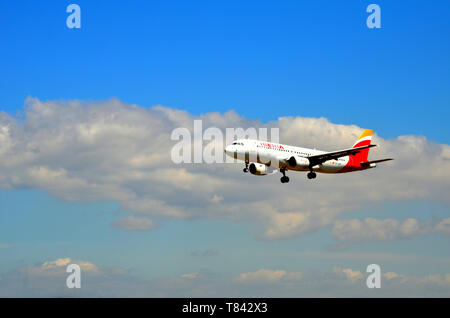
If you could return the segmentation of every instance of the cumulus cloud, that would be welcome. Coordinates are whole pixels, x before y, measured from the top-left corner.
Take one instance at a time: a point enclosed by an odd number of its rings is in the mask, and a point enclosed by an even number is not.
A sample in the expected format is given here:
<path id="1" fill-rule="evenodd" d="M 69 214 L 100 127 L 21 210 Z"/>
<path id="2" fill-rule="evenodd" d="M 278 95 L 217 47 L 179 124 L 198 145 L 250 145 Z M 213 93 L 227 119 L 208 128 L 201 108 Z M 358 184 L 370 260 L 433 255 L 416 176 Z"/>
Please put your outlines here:
<path id="1" fill-rule="evenodd" d="M 438 223 L 437 223 L 433 230 L 434 232 L 443 234 L 449 236 L 450 236 L 450 218 L 447 218 L 442 220 Z"/>
<path id="2" fill-rule="evenodd" d="M 54 260 L 45 262 L 41 264 L 22 266 L 11 272 L 0 275 L 2 282 L 0 285 L 0 297 L 58 297 L 62 296 L 67 297 L 79 297 L 82 295 L 76 290 L 67 288 L 66 283 L 66 279 L 69 274 L 66 271 L 68 264 L 78 264 L 81 270 L 82 280 L 82 285 L 88 293 L 84 294 L 90 297 L 92 288 L 101 282 L 106 281 L 110 278 L 127 276 L 129 274 L 124 269 L 113 267 L 102 267 L 87 261 L 77 260 L 73 260 L 70 258 L 61 258 Z"/>
<path id="3" fill-rule="evenodd" d="M 119 267 L 102 266 L 94 264 L 88 261 L 77 261 L 70 258 L 61 258 L 55 260 L 47 261 L 41 264 L 21 266 L 9 272 L 0 274 L 0 297 L 208 297 L 224 291 L 219 288 L 228 286 L 226 281 L 218 281 L 212 274 L 203 272 L 183 274 L 179 276 L 171 276 L 159 277 L 151 280 L 138 278 L 132 275 L 129 271 Z M 65 270 L 69 264 L 78 264 L 81 269 L 81 288 L 68 289 L 66 285 L 66 280 L 69 274 Z"/>
<path id="4" fill-rule="evenodd" d="M 199 273 L 185 273 L 187 274 L 182 274 L 181 276 L 182 278 L 195 279 L 199 277 Z"/>
<path id="5" fill-rule="evenodd" d="M 364 275 L 359 271 L 354 270 L 350 268 L 333 267 L 333 273 L 337 274 L 339 276 L 345 277 L 348 281 L 353 282 L 363 279 Z"/>
<path id="6" fill-rule="evenodd" d="M 394 272 L 387 272 L 381 274 L 381 279 L 386 283 L 388 283 L 388 287 L 396 286 L 393 284 L 408 286 L 415 286 L 419 289 L 421 285 L 427 285 L 441 287 L 450 287 L 450 274 L 432 274 L 420 277 L 421 276 L 409 276 L 401 274 Z M 333 273 L 341 277 L 345 277 L 347 281 L 353 284 L 359 284 L 360 281 L 364 283 L 368 275 L 367 273 L 363 273 L 359 271 L 348 268 L 335 267 L 333 270 Z"/>
<path id="7" fill-rule="evenodd" d="M 389 272 L 382 274 L 382 277 L 388 280 L 397 279 L 395 278 L 403 277 L 403 275 L 400 275 L 394 272 Z"/>
<path id="8" fill-rule="evenodd" d="M 303 274 L 300 272 L 287 272 L 283 270 L 277 270 L 261 269 L 254 272 L 241 273 L 235 280 L 235 282 L 240 283 L 276 283 L 282 281 L 291 281 L 300 280 Z"/>
<path id="9" fill-rule="evenodd" d="M 356 297 L 450 297 L 450 274 L 431 274 L 424 276 L 409 276 L 388 272 L 382 275 L 382 288 L 377 290 L 369 290 L 364 279 L 368 276 L 355 269 L 336 267 L 331 272 L 290 272 L 283 270 L 262 269 L 252 272 L 241 273 L 233 278 L 206 271 L 192 272 L 174 276 L 167 276 L 150 279 L 139 279 L 123 268 L 96 265 L 89 261 L 77 261 L 70 258 L 60 258 L 39 264 L 21 266 L 9 272 L 0 274 L 0 297 Z M 69 275 L 66 271 L 67 265 L 77 263 L 81 268 L 81 289 L 68 289 L 65 281 Z"/>
<path id="10" fill-rule="evenodd" d="M 450 287 L 450 274 L 441 275 L 437 274 L 432 274 L 427 276 L 422 279 L 419 279 L 419 281 L 421 281 L 424 283 L 429 283 L 434 284 L 440 286 Z"/>
<path id="11" fill-rule="evenodd" d="M 317 180 L 307 180 L 303 173 L 289 173 L 292 182 L 281 185 L 278 177 L 272 175 L 261 178 L 243 174 L 238 164 L 174 164 L 169 156 L 175 143 L 170 138 L 172 130 L 178 127 L 186 127 L 192 132 L 194 119 L 202 119 L 204 129 L 213 126 L 224 130 L 228 127 L 280 127 L 280 142 L 331 151 L 351 146 L 363 129 L 357 126 L 334 124 L 323 118 L 284 117 L 266 124 L 244 118 L 232 111 L 224 113 L 211 113 L 195 116 L 185 111 L 159 106 L 148 108 L 127 104 L 115 99 L 100 102 L 68 101 L 41 101 L 36 98 L 27 98 L 22 118 L 16 118 L 0 112 L 0 189 L 36 188 L 44 190 L 59 199 L 71 201 L 89 201 L 112 200 L 120 202 L 121 209 L 130 213 L 129 217 L 116 221 L 114 225 L 124 229 L 155 229 L 155 219 L 163 222 L 168 219 L 217 219 L 258 224 L 261 230 L 257 237 L 265 239 L 278 239 L 307 234 L 332 225 L 338 238 L 359 238 L 354 233 L 355 224 L 339 223 L 338 219 L 343 213 L 357 210 L 385 200 L 401 201 L 423 199 L 449 204 L 450 172 L 450 146 L 428 141 L 425 137 L 405 136 L 387 140 L 375 135 L 373 139 L 381 147 L 371 150 L 370 158 L 394 157 L 395 161 L 387 163 L 380 168 L 362 172 L 340 175 L 319 175 Z M 394 238 L 421 232 L 412 220 L 391 226 L 391 221 L 383 224 L 393 227 L 400 235 L 393 235 Z M 448 220 L 444 220 L 432 231 L 448 235 Z M 373 231 L 372 237 L 390 237 L 390 232 L 380 233 Z M 378 228 L 365 222 L 355 227 Z"/>
<path id="12" fill-rule="evenodd" d="M 356 219 L 340 220 L 335 221 L 332 230 L 333 235 L 338 239 L 344 241 L 353 241 L 370 240 L 387 241 L 391 240 L 411 237 L 419 235 L 438 233 L 449 235 L 450 218 L 444 219 L 435 224 L 430 223 L 411 218 L 401 221 L 393 219 L 386 219 L 382 220 L 371 218 L 367 218 L 363 220 Z"/>
<path id="13" fill-rule="evenodd" d="M 388 283 L 393 284 L 414 285 L 420 289 L 420 285 L 428 285 L 440 287 L 450 287 L 450 274 L 432 274 L 420 277 L 421 276 L 409 276 L 401 274 L 394 272 L 386 272 L 381 275 L 383 280 Z M 353 273 L 350 276 L 357 272 L 358 279 L 364 278 L 368 275 L 363 275 L 362 273 L 348 269 L 348 273 Z M 357 279 L 352 280 L 349 276 L 349 281 L 355 282 Z M 358 275 L 361 274 L 361 276 Z M 390 285 L 388 286 L 394 286 Z"/>
<path id="14" fill-rule="evenodd" d="M 71 264 L 75 264 L 79 265 L 82 271 L 90 273 L 99 273 L 99 268 L 92 263 L 84 261 L 77 261 L 70 258 L 62 258 L 51 261 L 47 261 L 39 265 L 33 265 L 26 268 L 29 273 L 33 273 L 37 275 L 53 275 L 65 272 L 68 265 Z"/>

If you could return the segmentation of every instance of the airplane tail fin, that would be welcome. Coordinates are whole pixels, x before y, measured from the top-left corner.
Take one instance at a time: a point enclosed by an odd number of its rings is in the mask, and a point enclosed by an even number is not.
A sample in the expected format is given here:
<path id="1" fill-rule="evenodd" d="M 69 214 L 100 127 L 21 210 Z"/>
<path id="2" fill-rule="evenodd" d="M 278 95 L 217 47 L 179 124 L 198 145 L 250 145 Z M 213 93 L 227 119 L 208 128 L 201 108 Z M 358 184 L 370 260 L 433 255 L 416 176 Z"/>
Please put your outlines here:
<path id="1" fill-rule="evenodd" d="M 354 144 L 352 148 L 354 148 L 363 146 L 367 146 L 371 144 L 372 134 L 373 134 L 373 130 L 369 129 L 365 129 L 361 135 L 358 139 Z M 354 160 L 359 163 L 362 162 L 367 162 L 369 152 L 369 148 L 367 148 L 360 151 L 360 152 L 355 155 Z"/>

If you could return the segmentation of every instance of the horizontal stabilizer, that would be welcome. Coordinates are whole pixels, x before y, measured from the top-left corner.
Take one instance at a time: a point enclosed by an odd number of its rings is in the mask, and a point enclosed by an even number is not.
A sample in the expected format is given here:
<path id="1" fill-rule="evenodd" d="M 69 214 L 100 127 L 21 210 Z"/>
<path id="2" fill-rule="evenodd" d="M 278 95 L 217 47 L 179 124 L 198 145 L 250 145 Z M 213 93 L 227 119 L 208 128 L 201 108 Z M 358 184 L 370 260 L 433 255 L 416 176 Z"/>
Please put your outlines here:
<path id="1" fill-rule="evenodd" d="M 372 160 L 374 161 L 363 162 L 362 161 L 361 166 L 371 166 L 369 165 L 374 164 L 387 161 L 394 160 L 393 158 L 385 158 L 387 159 Z"/>

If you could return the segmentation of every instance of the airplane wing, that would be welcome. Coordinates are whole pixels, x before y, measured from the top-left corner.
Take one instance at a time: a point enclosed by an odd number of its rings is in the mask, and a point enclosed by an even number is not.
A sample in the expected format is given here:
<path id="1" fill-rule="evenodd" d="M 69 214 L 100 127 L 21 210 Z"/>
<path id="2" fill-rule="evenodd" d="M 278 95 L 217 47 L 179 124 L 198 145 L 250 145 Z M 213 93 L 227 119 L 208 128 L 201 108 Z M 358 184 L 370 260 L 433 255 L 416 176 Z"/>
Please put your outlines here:
<path id="1" fill-rule="evenodd" d="M 310 162 L 310 165 L 313 166 L 320 164 L 326 161 L 350 155 L 354 155 L 360 152 L 361 150 L 377 146 L 372 144 L 373 145 L 368 145 L 359 147 L 351 148 L 337 151 L 320 154 L 307 157 Z"/>

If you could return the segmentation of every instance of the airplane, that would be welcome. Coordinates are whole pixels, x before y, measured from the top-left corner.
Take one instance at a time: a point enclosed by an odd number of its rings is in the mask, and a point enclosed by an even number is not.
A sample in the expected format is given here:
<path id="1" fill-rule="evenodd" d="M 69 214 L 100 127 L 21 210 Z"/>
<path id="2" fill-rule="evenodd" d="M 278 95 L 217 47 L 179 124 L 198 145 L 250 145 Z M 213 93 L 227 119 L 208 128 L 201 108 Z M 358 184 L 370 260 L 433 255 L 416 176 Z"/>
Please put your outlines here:
<path id="1" fill-rule="evenodd" d="M 393 160 L 393 158 L 380 159 L 371 161 L 368 160 L 369 149 L 377 145 L 371 144 L 373 132 L 371 129 L 365 129 L 361 135 L 354 144 L 352 148 L 336 151 L 328 152 L 312 149 L 298 147 L 250 139 L 242 139 L 236 140 L 224 150 L 225 154 L 236 159 L 243 160 L 245 163 L 244 173 L 249 172 L 254 175 L 261 176 L 273 173 L 278 169 L 283 175 L 280 180 L 282 184 L 289 182 L 289 177 L 285 175 L 287 170 L 298 171 L 309 171 L 306 178 L 311 179 L 316 179 L 316 172 L 325 173 L 344 173 L 358 171 L 375 168 L 378 163 Z"/>

